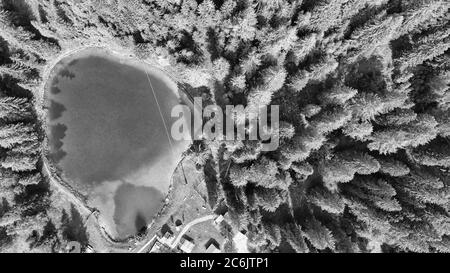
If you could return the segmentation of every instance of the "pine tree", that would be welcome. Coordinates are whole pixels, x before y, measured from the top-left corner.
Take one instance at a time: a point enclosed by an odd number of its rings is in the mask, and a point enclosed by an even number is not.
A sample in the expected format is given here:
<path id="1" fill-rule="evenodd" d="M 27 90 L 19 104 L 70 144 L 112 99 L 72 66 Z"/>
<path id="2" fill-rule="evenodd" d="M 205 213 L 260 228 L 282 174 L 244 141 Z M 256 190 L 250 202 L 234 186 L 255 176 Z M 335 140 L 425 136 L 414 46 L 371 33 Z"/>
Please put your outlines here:
<path id="1" fill-rule="evenodd" d="M 10 169 L 16 172 L 32 171 L 36 169 L 36 164 L 38 160 L 39 159 L 35 156 L 31 156 L 22 154 L 16 154 L 12 153 L 8 155 L 0 162 L 0 165 L 4 168 Z"/>
<path id="2" fill-rule="evenodd" d="M 260 185 L 263 185 L 268 188 L 271 188 L 277 185 L 277 181 L 276 176 L 278 172 L 275 162 L 267 158 L 264 158 L 247 169 L 235 165 L 231 168 L 230 172 L 230 176 L 231 180 L 235 186 L 244 186 L 248 182 L 256 183 Z"/>
<path id="3" fill-rule="evenodd" d="M 314 128 L 316 128 L 317 132 L 321 134 L 327 134 L 338 129 L 342 127 L 350 120 L 351 116 L 351 112 L 343 107 L 336 106 L 321 112 L 317 115 L 311 118 L 310 125 Z"/>
<path id="4" fill-rule="evenodd" d="M 445 14 L 448 9 L 445 4 L 445 1 L 425 0 L 418 0 L 420 1 L 405 2 L 401 1 L 402 9 L 404 9 L 404 20 L 400 29 L 401 33 L 405 34 L 409 33 L 413 31 L 417 31 L 416 28 L 423 29 L 428 25 L 432 23 Z"/>
<path id="5" fill-rule="evenodd" d="M 230 65 L 226 59 L 222 58 L 215 60 L 213 64 L 214 74 L 215 78 L 220 81 L 223 81 L 228 74 L 229 73 Z"/>
<path id="6" fill-rule="evenodd" d="M 0 11 L 0 24 L 2 27 L 2 32 L 1 37 L 7 41 L 11 44 L 17 47 L 27 51 L 38 56 L 42 56 L 47 57 L 55 54 L 59 51 L 59 47 L 53 44 L 48 43 L 42 40 L 36 39 L 31 32 L 26 31 L 22 26 L 15 26 L 11 21 L 11 17 L 14 15 L 7 11 Z"/>
<path id="7" fill-rule="evenodd" d="M 291 52 L 291 59 L 294 64 L 297 65 L 305 59 L 314 49 L 316 45 L 316 43 L 318 39 L 318 35 L 315 33 L 311 33 L 299 40 L 294 44 L 292 49 Z"/>
<path id="8" fill-rule="evenodd" d="M 444 137 L 444 138 L 450 136 L 450 114 L 448 111 L 438 110 L 436 111 L 434 111 L 433 115 L 438 124 L 438 126 L 437 127 L 439 136 Z"/>
<path id="9" fill-rule="evenodd" d="M 25 186 L 31 185 L 35 185 L 39 184 L 42 180 L 42 177 L 40 173 L 28 173 L 30 174 L 25 174 L 21 176 L 18 180 L 18 183 Z"/>
<path id="10" fill-rule="evenodd" d="M 278 67 L 273 68 L 269 68 L 263 71 L 262 74 L 263 82 L 259 86 L 252 90 L 250 92 L 248 96 L 248 108 L 249 114 L 253 114 L 257 112 L 260 107 L 268 105 L 271 102 L 273 94 L 280 89 L 283 85 L 285 80 L 286 74 L 285 70 Z"/>
<path id="11" fill-rule="evenodd" d="M 435 31 L 420 37 L 414 42 L 410 51 L 406 52 L 399 58 L 395 60 L 395 64 L 399 71 L 403 72 L 407 69 L 421 64 L 425 61 L 431 59 L 444 53 L 448 49 L 450 48 L 450 41 L 448 27 L 444 26 L 442 29 L 438 29 Z"/>
<path id="12" fill-rule="evenodd" d="M 283 194 L 280 190 L 276 189 L 257 188 L 255 192 L 256 192 L 256 198 L 259 205 L 265 210 L 271 212 L 273 212 L 283 203 L 284 199 Z"/>
<path id="13" fill-rule="evenodd" d="M 11 121 L 15 121 L 30 117 L 30 113 L 31 105 L 27 98 L 2 97 L 0 100 L 0 119 Z"/>
<path id="14" fill-rule="evenodd" d="M 350 44 L 351 48 L 356 48 L 355 53 L 350 54 L 347 62 L 351 63 L 361 58 L 369 56 L 380 46 L 387 44 L 398 33 L 404 17 L 396 15 L 386 15 L 385 12 L 382 12 L 362 26 L 353 31 L 350 38 Z"/>
<path id="15" fill-rule="evenodd" d="M 282 238 L 281 231 L 280 227 L 276 224 L 275 223 L 263 222 L 263 224 L 264 230 L 268 240 L 270 241 L 272 245 L 277 246 L 279 246 L 281 242 Z"/>
<path id="16" fill-rule="evenodd" d="M 290 78 L 290 87 L 297 92 L 302 91 L 305 86 L 311 81 L 315 81 L 315 82 L 324 80 L 330 74 L 336 70 L 339 64 L 332 56 L 328 56 L 323 58 L 317 63 L 313 65 L 307 70 L 299 70 L 294 76 Z"/>
<path id="17" fill-rule="evenodd" d="M 308 194 L 308 198 L 311 202 L 322 210 L 332 214 L 342 214 L 345 208 L 345 204 L 340 195 L 340 194 L 331 192 L 325 188 L 319 187 L 320 188 L 315 188 Z"/>
<path id="18" fill-rule="evenodd" d="M 434 204 L 444 206 L 448 203 L 449 190 L 439 178 L 433 175 L 429 172 L 422 170 L 415 170 L 408 175 L 402 177 L 395 181 L 396 183 L 392 185 L 396 188 L 397 192 L 407 195 L 411 203 L 421 208 L 423 204 Z"/>
<path id="19" fill-rule="evenodd" d="M 291 169 L 295 172 L 297 180 L 307 180 L 305 179 L 314 173 L 314 169 L 313 166 L 306 162 L 296 162 L 291 165 Z"/>
<path id="20" fill-rule="evenodd" d="M 351 225 L 356 233 L 361 237 L 376 241 L 378 240 L 383 241 L 389 242 L 393 237 L 400 237 L 404 234 L 396 234 L 394 231 L 395 227 L 389 223 L 389 219 L 384 211 L 378 210 L 363 203 L 363 202 L 352 197 L 346 197 L 346 203 L 349 209 L 349 213 L 356 217 L 357 221 L 352 221 Z"/>
<path id="21" fill-rule="evenodd" d="M 32 140 L 33 141 L 29 141 L 22 143 L 18 144 L 14 146 L 10 149 L 10 152 L 15 153 L 19 153 L 33 155 L 37 154 L 41 152 L 40 147 L 41 149 L 39 142 Z"/>
<path id="22" fill-rule="evenodd" d="M 343 185 L 345 193 L 358 198 L 367 202 L 371 203 L 382 210 L 391 212 L 394 211 L 399 211 L 402 209 L 399 203 L 395 198 L 396 192 L 394 188 L 387 182 L 381 179 L 361 177 L 357 177 L 350 183 Z"/>
<path id="23" fill-rule="evenodd" d="M 437 136 L 437 122 L 432 116 L 425 114 L 418 116 L 416 120 L 404 125 L 388 127 L 379 131 L 374 132 L 370 138 L 370 142 L 367 147 L 371 150 L 376 150 L 383 154 L 396 153 L 399 149 L 403 149 L 409 147 L 416 147 L 427 143 Z"/>
<path id="24" fill-rule="evenodd" d="M 439 138 L 434 140 L 428 144 L 423 146 L 418 147 L 412 150 L 411 150 L 410 154 L 414 161 L 422 165 L 429 166 L 433 166 L 450 167 L 450 150 L 449 143 L 443 139 Z"/>
<path id="25" fill-rule="evenodd" d="M 344 134 L 354 139 L 359 140 L 366 140 L 368 136 L 370 136 L 371 135 L 373 131 L 373 127 L 371 122 L 365 121 L 362 122 L 358 121 L 351 121 L 344 126 L 343 131 Z"/>
<path id="26" fill-rule="evenodd" d="M 320 99 L 324 105 L 331 104 L 339 105 L 343 105 L 349 100 L 353 98 L 358 92 L 358 91 L 350 87 L 343 85 L 337 85 L 326 91 L 320 95 Z"/>
<path id="27" fill-rule="evenodd" d="M 376 123 L 383 126 L 391 126 L 407 124 L 416 120 L 417 116 L 417 115 L 413 110 L 409 109 L 397 109 L 395 110 L 390 112 L 384 115 L 376 117 Z"/>
<path id="28" fill-rule="evenodd" d="M 316 129 L 309 127 L 298 135 L 294 136 L 291 141 L 290 141 L 280 149 L 282 154 L 283 158 L 281 159 L 285 169 L 289 168 L 293 162 L 305 160 L 310 154 L 313 150 L 317 150 L 322 146 L 326 139 L 324 135 L 319 133 Z"/>
<path id="29" fill-rule="evenodd" d="M 445 236 L 441 241 L 433 242 L 429 245 L 437 251 L 435 252 L 446 253 L 450 253 L 450 247 L 449 249 L 450 243 L 450 236 Z"/>
<path id="30" fill-rule="evenodd" d="M 328 188 L 332 190 L 336 189 L 336 183 L 344 183 L 353 180 L 355 174 L 361 174 L 366 175 L 377 172 L 380 168 L 380 165 L 376 159 L 371 156 L 367 154 L 362 153 L 350 152 L 345 152 L 336 154 L 331 160 L 327 160 L 322 163 L 320 167 L 320 171 L 323 180 L 325 184 Z"/>
<path id="31" fill-rule="evenodd" d="M 408 166 L 402 162 L 388 157 L 376 157 L 376 158 L 380 165 L 380 172 L 384 174 L 387 174 L 393 177 L 397 177 L 404 176 L 408 174 L 409 174 L 410 170 Z"/>
<path id="32" fill-rule="evenodd" d="M 288 224 L 283 227 L 282 232 L 287 241 L 294 250 L 298 253 L 304 253 L 309 252 L 309 251 L 303 237 L 303 233 L 298 225 L 291 223 Z"/>
<path id="33" fill-rule="evenodd" d="M 0 146 L 4 148 L 10 148 L 15 145 L 30 141 L 37 141 L 37 136 L 34 132 L 33 128 L 28 124 L 19 123 L 17 124 L 12 124 L 0 126 Z"/>
<path id="34" fill-rule="evenodd" d="M 357 94 L 349 107 L 352 111 L 354 117 L 363 121 L 367 121 L 374 120 L 376 116 L 385 112 L 384 106 L 382 101 L 379 95 L 371 93 L 361 93 Z"/>
<path id="35" fill-rule="evenodd" d="M 314 218 L 312 218 L 307 220 L 304 226 L 305 229 L 304 234 L 305 237 L 316 249 L 321 250 L 329 249 L 334 250 L 335 241 L 330 230 L 324 226 L 321 222 Z"/>

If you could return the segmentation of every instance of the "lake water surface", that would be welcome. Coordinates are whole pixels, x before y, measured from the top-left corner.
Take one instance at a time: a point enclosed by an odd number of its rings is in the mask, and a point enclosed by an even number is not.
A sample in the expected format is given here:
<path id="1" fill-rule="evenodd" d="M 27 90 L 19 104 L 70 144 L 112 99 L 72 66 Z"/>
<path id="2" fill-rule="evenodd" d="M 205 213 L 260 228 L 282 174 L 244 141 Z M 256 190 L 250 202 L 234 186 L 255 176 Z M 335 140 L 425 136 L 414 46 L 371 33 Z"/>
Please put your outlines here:
<path id="1" fill-rule="evenodd" d="M 121 238 L 134 234 L 151 221 L 154 215 L 160 210 L 169 187 L 171 175 L 183 151 L 189 146 L 189 141 L 176 141 L 168 137 L 161 114 L 170 133 L 170 127 L 174 120 L 170 116 L 172 107 L 182 102 L 190 104 L 179 92 L 175 84 L 163 73 L 144 64 L 118 57 L 100 50 L 90 49 L 62 60 L 54 69 L 47 95 L 49 110 L 48 121 L 49 125 L 48 134 L 52 162 L 62 171 L 62 176 L 88 197 L 90 205 L 97 207 L 101 213 L 101 217 L 112 235 Z"/>

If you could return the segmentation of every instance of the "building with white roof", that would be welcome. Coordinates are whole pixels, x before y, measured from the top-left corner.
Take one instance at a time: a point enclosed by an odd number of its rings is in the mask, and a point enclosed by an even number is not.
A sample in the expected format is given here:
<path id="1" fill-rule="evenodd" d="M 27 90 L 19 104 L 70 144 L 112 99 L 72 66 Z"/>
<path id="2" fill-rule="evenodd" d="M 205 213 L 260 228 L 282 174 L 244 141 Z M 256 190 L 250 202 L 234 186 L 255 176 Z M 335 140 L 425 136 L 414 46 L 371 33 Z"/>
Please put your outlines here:
<path id="1" fill-rule="evenodd" d="M 184 240 L 180 246 L 180 250 L 181 250 L 186 253 L 191 253 L 195 246 L 195 244 L 190 241 L 186 240 Z"/>

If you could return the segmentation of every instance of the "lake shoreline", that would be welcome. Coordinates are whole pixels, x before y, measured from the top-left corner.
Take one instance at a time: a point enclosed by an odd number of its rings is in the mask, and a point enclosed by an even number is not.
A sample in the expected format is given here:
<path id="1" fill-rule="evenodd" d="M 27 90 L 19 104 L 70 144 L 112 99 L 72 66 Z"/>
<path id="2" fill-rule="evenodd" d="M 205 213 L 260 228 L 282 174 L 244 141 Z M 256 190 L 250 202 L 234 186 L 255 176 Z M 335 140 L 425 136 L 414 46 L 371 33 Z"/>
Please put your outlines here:
<path id="1" fill-rule="evenodd" d="M 49 157 L 50 149 L 48 136 L 50 127 L 47 119 L 44 118 L 45 122 L 43 127 L 45 131 L 44 150 L 45 148 L 44 157 L 45 155 L 44 163 L 49 171 L 49 175 L 64 187 L 67 188 L 70 193 L 77 198 L 83 206 L 92 212 L 97 211 L 96 215 L 97 221 L 101 222 L 98 210 L 89 206 L 86 193 L 78 190 L 69 184 L 63 173 Z M 89 55 L 93 52 L 103 54 L 110 54 L 111 50 L 99 47 L 87 47 L 74 50 L 62 55 L 57 59 L 59 60 L 53 67 L 48 75 L 48 79 L 45 83 L 44 106 L 45 104 L 44 111 L 47 116 L 49 113 L 49 94 L 52 82 L 53 81 L 49 81 L 58 71 L 60 67 L 60 63 L 65 60 L 69 60 L 80 57 L 77 54 L 81 52 L 81 54 Z M 129 55 L 127 56 L 120 54 L 110 58 L 119 58 L 123 62 L 128 64 L 131 63 L 138 66 L 152 69 L 152 71 L 156 71 L 172 79 L 172 76 L 166 74 L 158 68 L 153 66 L 146 62 L 135 59 Z M 167 200 L 171 200 L 171 196 L 173 195 L 172 179 L 170 179 L 168 189 L 164 199 L 166 202 L 162 205 L 160 210 L 156 213 L 151 222 L 146 226 L 150 227 L 155 221 L 158 216 L 162 214 L 167 206 Z M 129 241 L 129 239 L 134 237 L 135 235 L 117 240 L 105 231 L 109 241 L 113 241 L 115 243 L 123 243 Z M 182 155 L 177 161 L 176 167 L 182 162 L 183 158 Z M 185 92 L 184 90 L 179 89 L 180 93 Z M 176 85 L 175 81 L 170 84 Z M 173 171 L 170 176 L 173 177 Z M 186 96 L 190 99 L 190 95 Z"/>

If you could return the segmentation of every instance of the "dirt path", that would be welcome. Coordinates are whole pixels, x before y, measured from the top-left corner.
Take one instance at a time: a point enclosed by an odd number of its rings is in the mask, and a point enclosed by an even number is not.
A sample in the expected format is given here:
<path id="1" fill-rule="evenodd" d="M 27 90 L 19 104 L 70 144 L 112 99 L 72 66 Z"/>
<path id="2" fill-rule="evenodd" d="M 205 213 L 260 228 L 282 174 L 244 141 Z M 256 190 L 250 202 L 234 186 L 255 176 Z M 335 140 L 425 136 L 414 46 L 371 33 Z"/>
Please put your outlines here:
<path id="1" fill-rule="evenodd" d="M 87 215 L 86 222 L 86 226 L 88 220 L 93 217 L 89 217 L 94 213 L 99 211 L 94 208 L 92 208 L 86 205 L 85 202 L 78 197 L 68 188 L 62 184 L 54 178 L 44 158 L 43 163 L 43 171 L 48 176 L 49 182 L 55 189 L 67 197 L 70 202 L 74 204 L 77 209 L 83 214 Z M 100 224 L 98 219 L 98 215 L 94 215 L 94 221 L 95 222 L 91 222 L 95 231 L 98 235 L 97 236 L 103 242 L 102 245 L 112 249 L 118 250 L 122 250 L 127 247 L 127 244 L 119 243 L 112 240 L 110 236 L 106 231 L 104 227 Z"/>
<path id="2" fill-rule="evenodd" d="M 182 230 L 174 241 L 171 246 L 171 248 L 175 248 L 178 244 L 184 234 L 193 226 L 202 222 L 204 222 L 210 220 L 214 220 L 215 216 L 216 215 L 208 215 L 200 218 L 195 219 L 187 224 Z"/>
<path id="3" fill-rule="evenodd" d="M 141 253 L 147 249 L 147 248 L 150 244 L 156 237 L 156 235 L 153 236 L 153 237 L 149 239 L 147 243 L 138 250 L 137 249 L 136 253 Z"/>
<path id="4" fill-rule="evenodd" d="M 215 215 L 208 215 L 193 220 L 186 225 L 178 235 L 177 237 L 170 246 L 172 249 L 176 247 L 180 241 L 182 237 L 191 227 L 195 225 L 206 221 L 213 220 L 217 216 Z M 156 235 L 151 238 L 140 248 L 136 251 L 134 252 L 139 253 L 140 253 L 144 252 L 153 240 L 155 239 Z"/>
<path id="5" fill-rule="evenodd" d="M 84 202 L 74 195 L 71 191 L 54 179 L 52 174 L 49 169 L 46 161 L 44 159 L 43 168 L 43 169 L 46 173 L 52 186 L 56 188 L 70 199 L 70 201 L 76 205 L 76 207 L 89 215 L 95 211 L 94 209 L 90 208 L 84 204 Z"/>

